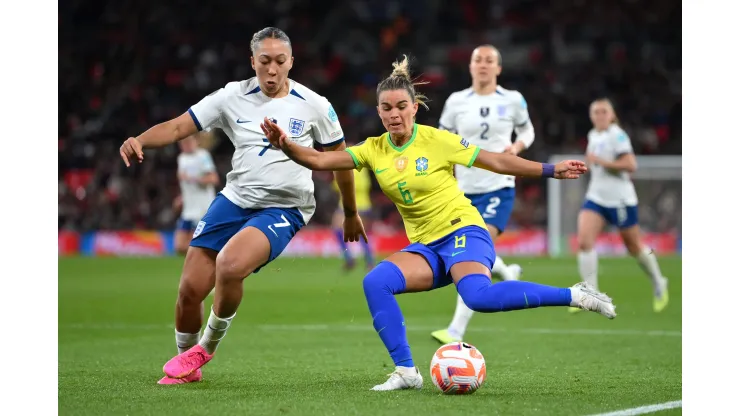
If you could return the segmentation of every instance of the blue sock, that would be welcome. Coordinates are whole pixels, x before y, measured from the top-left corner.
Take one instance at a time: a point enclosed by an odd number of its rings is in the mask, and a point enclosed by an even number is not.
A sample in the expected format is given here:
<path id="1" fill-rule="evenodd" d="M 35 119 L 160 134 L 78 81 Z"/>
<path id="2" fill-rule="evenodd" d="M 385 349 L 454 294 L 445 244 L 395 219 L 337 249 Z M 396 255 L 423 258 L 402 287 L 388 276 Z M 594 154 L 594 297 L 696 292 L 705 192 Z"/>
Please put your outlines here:
<path id="1" fill-rule="evenodd" d="M 339 229 L 335 229 L 334 231 L 342 253 L 345 262 L 349 264 L 352 260 L 351 254 L 345 241 L 343 235 L 343 230 Z"/>
<path id="2" fill-rule="evenodd" d="M 375 264 L 374 263 L 374 258 L 370 244 L 363 239 L 359 239 L 362 246 L 364 253 L 367 266 Z"/>
<path id="3" fill-rule="evenodd" d="M 363 288 L 373 321 L 373 325 L 387 349 L 396 366 L 409 367 L 414 367 L 410 348 L 408 344 L 404 319 L 394 295 L 405 291 L 406 285 L 405 279 L 399 268 L 395 264 L 383 261 L 366 275 L 363 281 Z"/>
<path id="4" fill-rule="evenodd" d="M 466 276 L 457 283 L 457 290 L 466 305 L 471 309 L 478 312 L 499 312 L 548 306 L 571 306 L 571 293 L 569 288 L 561 288 L 524 281 L 507 281 L 492 283 L 489 277 L 483 274 L 472 274 Z"/>

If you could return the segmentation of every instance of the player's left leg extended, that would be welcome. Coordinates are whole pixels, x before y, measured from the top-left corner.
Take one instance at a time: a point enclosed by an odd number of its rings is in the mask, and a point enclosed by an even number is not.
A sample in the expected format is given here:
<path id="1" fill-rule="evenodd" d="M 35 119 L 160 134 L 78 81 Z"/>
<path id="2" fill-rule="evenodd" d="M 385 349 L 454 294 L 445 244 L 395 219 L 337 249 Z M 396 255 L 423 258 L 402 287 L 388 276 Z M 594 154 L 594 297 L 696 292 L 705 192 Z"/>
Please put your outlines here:
<path id="1" fill-rule="evenodd" d="M 562 288 L 522 281 L 506 281 L 493 284 L 490 279 L 490 267 L 495 254 L 490 236 L 480 228 L 472 226 L 458 230 L 446 241 L 441 242 L 437 248 L 454 283 L 465 304 L 475 312 L 501 312 L 547 306 L 572 306 L 599 313 L 611 319 L 616 316 L 615 309 L 610 298 L 582 282 L 570 288 Z M 453 251 L 452 243 L 458 250 Z"/>
<path id="2" fill-rule="evenodd" d="M 661 312 L 666 308 L 669 302 L 668 287 L 668 279 L 662 275 L 657 259 L 652 249 L 642 243 L 640 236 L 640 228 L 636 223 L 632 224 L 628 223 L 628 227 L 620 228 L 620 234 L 629 253 L 637 260 L 639 265 L 650 279 L 653 286 L 653 292 L 654 296 L 653 303 L 653 308 L 655 312 Z"/>
<path id="3" fill-rule="evenodd" d="M 488 194 L 476 195 L 466 195 L 482 215 L 492 240 L 495 242 L 498 236 L 504 231 L 513 210 L 515 199 L 515 188 L 505 188 Z M 474 311 L 467 307 L 458 294 L 455 311 L 452 320 L 447 328 L 434 331 L 430 335 L 439 342 L 443 344 L 462 340 Z M 520 278 L 522 270 L 518 264 L 507 265 L 502 258 L 496 255 L 494 263 L 491 269 L 492 277 L 496 277 L 503 281 L 516 280 Z"/>
<path id="4" fill-rule="evenodd" d="M 392 255 L 380 263 L 367 274 L 363 281 L 363 287 L 367 302 L 373 321 L 373 325 L 388 351 L 396 366 L 394 371 L 386 382 L 373 387 L 372 390 L 381 391 L 421 388 L 423 383 L 423 379 L 413 361 L 410 347 L 407 340 L 404 318 L 395 298 L 395 294 L 424 291 L 433 288 L 433 271 L 425 257 L 417 253 L 405 252 L 400 252 Z"/>
<path id="5" fill-rule="evenodd" d="M 216 291 L 213 306 L 203 335 L 197 345 L 173 358 L 165 364 L 164 371 L 169 377 L 183 378 L 207 364 L 213 357 L 219 344 L 226 334 L 241 302 L 243 293 L 243 280 L 277 257 L 285 248 L 296 233 L 304 224 L 300 213 L 295 209 L 266 208 L 268 209 L 255 210 L 255 214 L 248 219 L 239 232 L 229 239 L 216 258 Z"/>

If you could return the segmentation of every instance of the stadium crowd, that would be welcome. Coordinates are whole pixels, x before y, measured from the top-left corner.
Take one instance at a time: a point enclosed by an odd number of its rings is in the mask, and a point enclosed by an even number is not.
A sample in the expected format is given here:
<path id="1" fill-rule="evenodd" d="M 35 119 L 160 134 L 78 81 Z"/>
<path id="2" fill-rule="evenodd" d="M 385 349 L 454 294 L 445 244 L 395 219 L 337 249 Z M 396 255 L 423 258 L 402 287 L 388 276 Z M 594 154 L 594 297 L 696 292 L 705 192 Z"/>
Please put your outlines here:
<path id="1" fill-rule="evenodd" d="M 189 106 L 228 82 L 254 76 L 249 61 L 249 40 L 254 32 L 266 26 L 279 26 L 291 37 L 295 62 L 290 77 L 327 97 L 336 109 L 349 143 L 360 141 L 382 128 L 375 111 L 375 86 L 401 52 L 413 55 L 415 72 L 431 83 L 420 88 L 431 98 L 429 111 L 419 111 L 418 123 L 436 126 L 445 100 L 451 92 L 469 87 L 468 54 L 477 44 L 492 43 L 501 50 L 503 69 L 499 84 L 523 93 L 536 131 L 535 143 L 523 157 L 543 161 L 555 153 L 584 153 L 589 128 L 588 105 L 597 96 L 609 96 L 616 104 L 620 123 L 630 135 L 637 154 L 681 154 L 681 6 L 679 2 L 623 0 L 613 2 L 506 0 L 499 1 L 459 0 L 454 7 L 441 0 L 374 0 L 324 1 L 322 8 L 307 0 L 254 0 L 235 7 L 234 2 L 214 1 L 205 9 L 192 0 L 175 3 L 131 0 L 112 2 L 73 0 L 59 10 L 59 228 L 80 231 L 99 229 L 171 229 L 178 217 L 171 204 L 178 193 L 176 166 L 177 146 L 146 152 L 146 163 L 127 170 L 117 155 L 121 142 L 155 124 L 185 112 Z M 510 228 L 542 226 L 546 223 L 545 181 L 518 181 L 517 203 Z M 315 174 L 318 210 L 310 225 L 329 224 L 337 200 L 330 186 L 331 174 Z M 216 130 L 211 149 L 222 179 L 230 168 L 231 142 Z M 391 226 L 400 226 L 400 216 L 378 189 L 374 194 L 375 218 Z"/>

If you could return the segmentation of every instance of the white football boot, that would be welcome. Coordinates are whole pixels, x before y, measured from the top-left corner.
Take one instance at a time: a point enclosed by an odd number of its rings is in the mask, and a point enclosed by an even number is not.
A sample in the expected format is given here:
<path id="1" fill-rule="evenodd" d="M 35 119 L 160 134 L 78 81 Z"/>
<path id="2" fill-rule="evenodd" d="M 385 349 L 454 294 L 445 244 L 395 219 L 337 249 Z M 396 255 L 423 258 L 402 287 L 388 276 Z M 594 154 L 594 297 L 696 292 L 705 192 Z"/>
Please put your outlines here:
<path id="1" fill-rule="evenodd" d="M 522 273 L 522 269 L 520 265 L 518 264 L 512 264 L 507 266 L 513 273 L 514 278 L 512 279 L 515 280 L 520 280 Z"/>
<path id="2" fill-rule="evenodd" d="M 615 306 L 612 302 L 612 299 L 605 294 L 595 289 L 589 284 L 585 282 L 580 282 L 571 287 L 571 292 L 572 300 L 570 306 L 580 308 L 589 311 L 597 312 L 610 319 L 616 317 Z"/>
<path id="3" fill-rule="evenodd" d="M 376 391 L 382 391 L 401 390 L 414 388 L 415 389 L 421 389 L 423 384 L 423 379 L 417 367 L 412 368 L 406 367 L 396 367 L 395 371 L 389 375 L 390 377 L 385 383 L 374 386 L 371 390 Z"/>

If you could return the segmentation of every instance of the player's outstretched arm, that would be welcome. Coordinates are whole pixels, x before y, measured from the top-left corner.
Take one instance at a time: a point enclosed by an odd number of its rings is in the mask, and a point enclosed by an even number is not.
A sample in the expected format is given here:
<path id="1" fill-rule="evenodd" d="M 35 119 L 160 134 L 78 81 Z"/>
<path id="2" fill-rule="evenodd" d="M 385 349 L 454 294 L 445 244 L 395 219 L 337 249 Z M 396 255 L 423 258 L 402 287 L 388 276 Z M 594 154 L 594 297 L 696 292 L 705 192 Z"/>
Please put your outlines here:
<path id="1" fill-rule="evenodd" d="M 273 146 L 281 150 L 291 159 L 297 163 L 312 170 L 319 171 L 329 171 L 350 170 L 355 168 L 354 161 L 349 153 L 341 151 L 320 152 L 312 148 L 301 146 L 291 141 L 280 127 L 266 117 L 260 125 L 266 137 Z"/>
<path id="2" fill-rule="evenodd" d="M 137 159 L 140 164 L 144 157 L 142 149 L 147 148 L 154 148 L 163 147 L 183 139 L 198 132 L 197 127 L 191 115 L 187 112 L 176 118 L 156 125 L 136 137 L 131 137 L 126 140 L 121 147 L 119 153 L 128 168 L 131 162 Z"/>
<path id="3" fill-rule="evenodd" d="M 496 153 L 480 150 L 473 164 L 473 166 L 501 174 L 523 177 L 552 177 L 558 179 L 576 179 L 588 171 L 584 162 L 575 160 L 570 160 L 562 161 L 554 165 L 535 162 L 505 153 Z"/>

